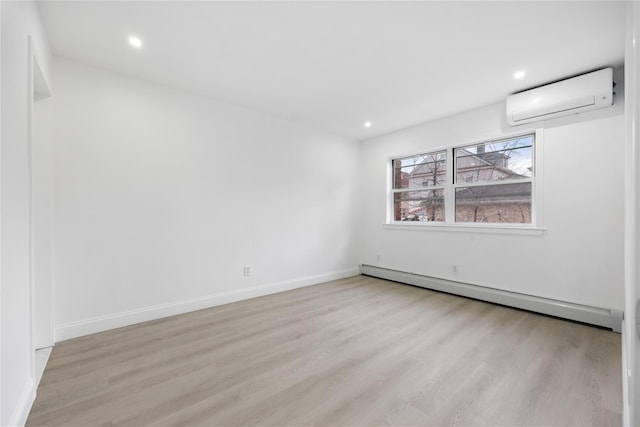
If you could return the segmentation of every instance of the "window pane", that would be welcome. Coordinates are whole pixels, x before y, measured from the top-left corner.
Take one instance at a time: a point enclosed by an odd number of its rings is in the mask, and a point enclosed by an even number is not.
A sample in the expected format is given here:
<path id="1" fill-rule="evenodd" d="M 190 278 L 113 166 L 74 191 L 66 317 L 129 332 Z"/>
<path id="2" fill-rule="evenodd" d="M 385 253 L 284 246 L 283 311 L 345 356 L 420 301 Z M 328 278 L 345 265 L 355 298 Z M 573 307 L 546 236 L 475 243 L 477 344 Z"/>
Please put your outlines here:
<path id="1" fill-rule="evenodd" d="M 533 176 L 533 152 L 534 134 L 521 137 L 473 145 L 455 149 L 456 169 L 456 183 L 465 183 L 489 181 L 496 181 L 508 179 L 529 178 Z"/>
<path id="2" fill-rule="evenodd" d="M 444 221 L 444 189 L 433 189 L 435 190 L 411 191 L 399 192 L 394 194 L 394 217 L 395 221 Z"/>
<path id="3" fill-rule="evenodd" d="M 420 188 L 438 186 L 444 183 L 446 179 L 446 150 L 393 160 L 393 189 L 410 188 Z"/>
<path id="4" fill-rule="evenodd" d="M 456 222 L 495 223 L 531 223 L 532 189 L 531 182 L 526 183 L 502 184 L 457 188 L 455 192 L 455 212 Z"/>

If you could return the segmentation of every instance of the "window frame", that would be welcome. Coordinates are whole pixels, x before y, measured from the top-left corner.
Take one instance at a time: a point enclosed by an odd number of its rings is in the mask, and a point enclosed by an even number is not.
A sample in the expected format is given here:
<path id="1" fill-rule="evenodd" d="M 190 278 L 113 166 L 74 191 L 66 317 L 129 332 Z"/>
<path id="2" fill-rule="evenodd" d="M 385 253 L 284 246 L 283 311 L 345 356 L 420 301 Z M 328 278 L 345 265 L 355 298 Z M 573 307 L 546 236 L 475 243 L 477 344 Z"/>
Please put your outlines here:
<path id="1" fill-rule="evenodd" d="M 406 155 L 399 154 L 387 158 L 387 192 L 386 203 L 387 207 L 385 228 L 398 229 L 411 229 L 449 231 L 470 231 L 527 234 L 541 234 L 545 230 L 543 226 L 543 148 L 543 129 L 529 129 L 518 133 L 512 133 L 470 141 L 444 147 L 440 146 Z M 400 192 L 421 190 L 418 188 L 394 189 L 393 160 L 425 154 L 435 153 L 440 151 L 446 151 L 446 179 L 443 186 L 444 192 L 444 198 L 445 220 L 441 222 L 421 221 L 395 221 L 394 198 L 396 193 Z M 481 144 L 485 144 L 522 137 L 529 135 L 534 135 L 532 159 L 533 167 L 533 176 L 528 178 L 475 182 L 455 182 L 455 150 L 466 147 Z M 531 223 L 489 223 L 455 222 L 455 189 L 477 186 L 498 185 L 513 183 L 524 183 L 531 182 Z"/>

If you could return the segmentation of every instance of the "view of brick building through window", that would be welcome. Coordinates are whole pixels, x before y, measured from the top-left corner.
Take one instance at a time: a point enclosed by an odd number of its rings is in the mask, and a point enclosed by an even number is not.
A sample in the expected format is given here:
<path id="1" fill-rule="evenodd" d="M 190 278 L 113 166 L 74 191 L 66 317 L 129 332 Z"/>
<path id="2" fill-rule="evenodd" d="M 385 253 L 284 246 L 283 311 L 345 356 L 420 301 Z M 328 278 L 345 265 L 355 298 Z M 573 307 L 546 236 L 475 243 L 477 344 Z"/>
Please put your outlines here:
<path id="1" fill-rule="evenodd" d="M 520 137 L 471 145 L 412 156 L 393 160 L 393 208 L 395 221 L 447 222 L 446 207 L 446 197 L 454 197 L 452 205 L 454 210 L 451 220 L 455 222 L 480 223 L 532 223 L 532 200 L 534 135 L 526 135 Z M 452 156 L 452 173 L 447 173 L 447 156 Z"/>

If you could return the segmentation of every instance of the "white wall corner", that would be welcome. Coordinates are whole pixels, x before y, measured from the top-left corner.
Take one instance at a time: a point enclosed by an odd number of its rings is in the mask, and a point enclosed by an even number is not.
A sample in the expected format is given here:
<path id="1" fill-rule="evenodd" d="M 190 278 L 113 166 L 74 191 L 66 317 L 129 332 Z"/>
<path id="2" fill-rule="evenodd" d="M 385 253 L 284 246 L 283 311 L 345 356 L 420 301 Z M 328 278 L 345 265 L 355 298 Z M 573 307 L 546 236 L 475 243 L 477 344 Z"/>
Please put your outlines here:
<path id="1" fill-rule="evenodd" d="M 354 276 L 359 274 L 359 267 L 354 267 L 345 269 L 268 284 L 235 290 L 184 300 L 106 315 L 60 325 L 56 326 L 56 342 L 126 326 L 170 316 L 177 315 L 230 303 L 272 294 Z"/>
<path id="2" fill-rule="evenodd" d="M 640 425 L 640 349 L 640 337 L 637 324 L 638 299 L 640 295 L 640 271 L 638 262 L 640 251 L 640 223 L 638 215 L 640 208 L 640 139 L 638 128 L 640 121 L 640 87 L 638 83 L 640 72 L 640 2 L 634 1 L 627 4 L 627 28 L 625 52 L 625 87 L 626 143 L 625 152 L 626 168 L 625 187 L 625 251 L 624 255 L 625 265 L 625 325 L 623 337 L 623 421 L 625 426 L 636 426 Z"/>

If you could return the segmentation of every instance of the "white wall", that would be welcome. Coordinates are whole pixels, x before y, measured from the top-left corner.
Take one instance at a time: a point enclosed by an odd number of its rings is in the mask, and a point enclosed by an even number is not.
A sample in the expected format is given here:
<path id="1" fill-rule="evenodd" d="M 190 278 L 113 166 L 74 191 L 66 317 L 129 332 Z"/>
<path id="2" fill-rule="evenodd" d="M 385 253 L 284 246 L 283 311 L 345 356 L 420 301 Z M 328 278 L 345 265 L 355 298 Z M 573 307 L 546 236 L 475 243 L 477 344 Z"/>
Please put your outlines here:
<path id="1" fill-rule="evenodd" d="M 28 91 L 30 82 L 28 66 L 28 36 L 31 35 L 45 78 L 49 73 L 49 51 L 35 4 L 31 2 L 11 2 L 1 1 L 2 82 L 1 107 L 2 114 L 0 163 L 1 185 L 1 274 L 1 335 L 2 339 L 0 399 L 2 407 L 1 425 L 20 425 L 25 419 L 35 394 L 32 372 L 33 354 L 31 346 L 30 249 L 30 205 L 29 128 L 28 111 L 30 99 Z"/>
<path id="2" fill-rule="evenodd" d="M 442 231 L 422 231 L 384 228 L 387 197 L 387 162 L 390 157 L 414 154 L 434 149 L 497 137 L 535 127 L 509 127 L 505 119 L 504 102 L 421 125 L 366 141 L 362 144 L 363 209 L 361 263 L 566 301 L 623 310 L 623 170 L 624 126 L 622 86 L 618 85 L 614 108 L 548 121 L 537 126 L 543 126 L 544 226 L 546 230 L 542 236 Z M 459 265 L 459 274 L 452 275 L 452 264 Z M 616 81 L 623 80 L 617 69 Z"/>
<path id="3" fill-rule="evenodd" d="M 54 114 L 56 139 L 54 155 L 56 324 L 58 340 L 133 322 L 350 275 L 357 274 L 357 223 L 359 219 L 359 143 L 271 117 L 125 76 L 56 58 L 54 62 Z M 243 277 L 243 265 L 251 265 L 252 276 Z"/>
<path id="4" fill-rule="evenodd" d="M 623 347 L 622 351 L 623 363 L 624 411 L 626 426 L 640 426 L 640 331 L 637 321 L 637 302 L 640 296 L 640 133 L 638 127 L 640 123 L 640 86 L 638 82 L 640 75 L 640 2 L 629 2 L 627 17 L 627 34 L 625 58 L 626 102 L 626 140 L 625 155 L 626 159 L 625 250 L 625 318 L 623 332 Z"/>

